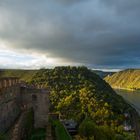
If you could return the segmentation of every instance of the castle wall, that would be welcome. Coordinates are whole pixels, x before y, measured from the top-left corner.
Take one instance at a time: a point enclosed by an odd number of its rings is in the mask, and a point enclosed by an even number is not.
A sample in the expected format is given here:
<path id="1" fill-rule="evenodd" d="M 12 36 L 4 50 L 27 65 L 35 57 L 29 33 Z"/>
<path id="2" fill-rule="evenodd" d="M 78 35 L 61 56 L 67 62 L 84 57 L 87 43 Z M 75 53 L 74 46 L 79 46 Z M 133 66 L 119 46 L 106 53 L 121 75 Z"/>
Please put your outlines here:
<path id="1" fill-rule="evenodd" d="M 34 116 L 34 127 L 37 128 L 45 128 L 48 122 L 49 105 L 49 101 L 48 94 L 42 93 L 38 93 L 40 94 L 35 95 L 37 94 L 32 95 L 33 104 Z"/>
<path id="2" fill-rule="evenodd" d="M 32 108 L 33 107 L 32 102 L 32 94 L 35 94 L 33 93 L 28 92 L 28 89 L 26 88 L 21 88 L 20 101 L 20 105 L 21 103 L 22 108 L 26 110 Z"/>
<path id="3" fill-rule="evenodd" d="M 38 89 L 34 89 L 22 88 L 21 95 L 21 99 L 23 108 L 26 109 L 33 108 L 34 114 L 34 127 L 37 128 L 42 128 L 46 127 L 48 121 L 49 105 L 49 91 L 45 90 Z"/>
<path id="4" fill-rule="evenodd" d="M 34 114 L 34 127 L 37 128 L 45 128 L 48 122 L 49 104 L 49 91 L 41 89 L 37 89 L 28 87 L 25 85 L 23 85 L 19 84 L 19 80 L 16 78 L 3 78 L 1 79 L 0 80 L 0 133 L 3 132 L 4 132 L 10 128 L 14 123 L 18 116 L 22 110 L 27 110 L 31 108 L 33 108 Z"/>
<path id="5" fill-rule="evenodd" d="M 17 98 L 20 91 L 19 90 L 19 86 L 17 85 L 11 86 L 10 84 L 10 86 L 6 84 L 5 79 L 4 83 L 5 81 L 5 86 L 0 86 L 2 87 L 0 91 L 0 132 L 5 132 L 14 122 L 18 116 L 20 112 L 20 109 L 18 104 L 17 103 Z"/>
<path id="6" fill-rule="evenodd" d="M 10 129 L 10 127 L 14 122 L 19 114 L 19 109 L 15 101 L 13 100 L 10 101 L 1 105 L 0 108 L 0 132 L 5 132 L 9 127 Z"/>
<path id="7" fill-rule="evenodd" d="M 4 88 L 8 88 L 12 86 L 17 85 L 19 83 L 19 79 L 15 77 L 9 77 L 5 78 L 1 78 L 0 81 L 0 90 L 2 90 Z"/>

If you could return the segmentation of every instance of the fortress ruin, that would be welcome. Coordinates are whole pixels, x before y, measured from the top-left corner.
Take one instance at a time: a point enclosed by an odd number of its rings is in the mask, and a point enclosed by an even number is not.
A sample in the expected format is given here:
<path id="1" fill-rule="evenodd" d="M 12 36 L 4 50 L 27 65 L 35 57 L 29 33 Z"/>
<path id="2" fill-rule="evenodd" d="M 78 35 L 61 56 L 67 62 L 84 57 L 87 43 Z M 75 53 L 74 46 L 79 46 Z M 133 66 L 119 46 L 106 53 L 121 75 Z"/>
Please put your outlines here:
<path id="1" fill-rule="evenodd" d="M 34 127 L 37 128 L 45 128 L 47 124 L 48 120 L 49 106 L 49 90 L 43 89 L 39 89 L 34 87 L 28 86 L 27 85 L 20 82 L 19 78 L 15 77 L 8 77 L 6 78 L 0 78 L 0 133 L 3 133 L 10 129 L 13 125 L 16 120 L 20 115 L 23 112 L 28 110 L 32 108 L 34 113 Z"/>

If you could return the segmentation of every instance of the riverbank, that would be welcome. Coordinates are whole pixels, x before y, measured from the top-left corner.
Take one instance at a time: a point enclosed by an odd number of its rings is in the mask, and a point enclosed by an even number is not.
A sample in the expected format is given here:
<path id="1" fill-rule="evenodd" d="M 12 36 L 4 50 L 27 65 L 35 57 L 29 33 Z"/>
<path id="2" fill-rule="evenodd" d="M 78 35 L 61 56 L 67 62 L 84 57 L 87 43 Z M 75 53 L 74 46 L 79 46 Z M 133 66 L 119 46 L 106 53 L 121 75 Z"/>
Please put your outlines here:
<path id="1" fill-rule="evenodd" d="M 125 88 L 113 86 L 111 87 L 115 90 L 123 90 L 127 91 L 138 92 L 136 91 L 140 92 L 140 89 L 130 88 Z"/>
<path id="2" fill-rule="evenodd" d="M 132 120 L 134 127 L 133 125 L 136 134 L 137 140 L 140 140 L 140 91 L 133 91 L 121 89 L 114 89 L 118 95 L 122 96 L 124 99 L 133 109 L 130 113 L 132 118 Z"/>
<path id="3" fill-rule="evenodd" d="M 126 100 L 128 104 L 132 104 L 130 105 L 134 107 L 132 108 L 135 108 L 140 115 L 140 91 L 134 91 L 126 90 L 122 89 L 124 90 L 120 89 L 114 89 L 114 90 L 117 94 L 121 96 Z"/>

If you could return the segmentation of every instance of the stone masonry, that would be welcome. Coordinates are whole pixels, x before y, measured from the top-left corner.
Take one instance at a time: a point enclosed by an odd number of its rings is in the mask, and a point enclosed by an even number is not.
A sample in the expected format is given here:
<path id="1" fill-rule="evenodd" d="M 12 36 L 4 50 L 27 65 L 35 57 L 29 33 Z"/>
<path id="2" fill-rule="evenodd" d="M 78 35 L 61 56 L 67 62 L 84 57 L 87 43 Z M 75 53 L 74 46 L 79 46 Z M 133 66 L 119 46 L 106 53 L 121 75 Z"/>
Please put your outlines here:
<path id="1" fill-rule="evenodd" d="M 34 114 L 34 127 L 37 128 L 45 128 L 47 124 L 48 120 L 49 108 L 49 91 L 45 89 L 46 90 L 42 89 L 37 89 L 29 88 L 23 87 L 25 88 L 22 88 L 21 96 L 20 96 L 21 98 L 22 106 L 24 109 L 28 109 L 33 108 Z"/>
<path id="2" fill-rule="evenodd" d="M 20 83 L 19 79 L 15 77 L 10 77 L 6 78 L 1 78 L 0 81 L 0 133 L 4 132 L 10 128 L 12 126 L 16 119 L 23 110 L 27 110 L 31 108 L 33 108 L 34 114 L 34 127 L 37 128 L 45 128 L 47 124 L 48 120 L 49 106 L 49 91 L 47 90 L 42 89 L 38 89 L 34 87 L 30 87 L 25 84 L 24 85 Z"/>
<path id="3" fill-rule="evenodd" d="M 11 125 L 11 123 L 12 125 L 19 114 L 20 113 L 20 109 L 18 105 L 17 104 L 17 100 L 19 93 L 19 86 L 17 86 L 19 81 L 18 82 L 18 78 L 13 78 L 14 77 L 10 78 L 4 78 L 0 79 L 0 132 L 5 132 Z"/>

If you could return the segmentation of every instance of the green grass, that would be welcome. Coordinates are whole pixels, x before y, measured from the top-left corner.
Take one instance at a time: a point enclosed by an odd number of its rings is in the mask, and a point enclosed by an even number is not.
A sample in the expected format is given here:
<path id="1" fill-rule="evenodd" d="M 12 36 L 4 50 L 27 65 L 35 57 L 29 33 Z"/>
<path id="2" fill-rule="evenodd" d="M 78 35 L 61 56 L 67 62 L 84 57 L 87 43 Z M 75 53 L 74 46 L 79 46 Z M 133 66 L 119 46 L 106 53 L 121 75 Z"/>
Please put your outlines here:
<path id="1" fill-rule="evenodd" d="M 6 136 L 4 134 L 0 134 L 0 140 L 6 140 Z"/>
<path id="2" fill-rule="evenodd" d="M 39 129 L 34 129 L 31 136 L 31 140 L 45 140 L 46 136 L 46 129 L 41 128 Z"/>
<path id="3" fill-rule="evenodd" d="M 24 125 L 25 129 L 25 132 L 27 136 L 25 139 L 28 140 L 45 140 L 46 136 L 46 129 L 42 128 L 34 129 L 33 125 L 34 121 L 34 116 L 32 108 L 27 114 L 25 121 L 26 119 L 25 123 L 25 127 Z"/>
<path id="4" fill-rule="evenodd" d="M 68 134 L 61 122 L 57 120 L 58 121 L 53 121 L 53 125 L 55 126 L 55 132 L 56 140 L 72 140 L 71 136 Z"/>

